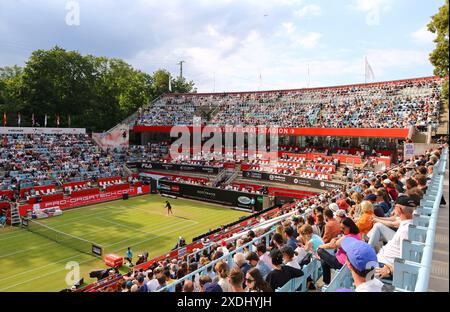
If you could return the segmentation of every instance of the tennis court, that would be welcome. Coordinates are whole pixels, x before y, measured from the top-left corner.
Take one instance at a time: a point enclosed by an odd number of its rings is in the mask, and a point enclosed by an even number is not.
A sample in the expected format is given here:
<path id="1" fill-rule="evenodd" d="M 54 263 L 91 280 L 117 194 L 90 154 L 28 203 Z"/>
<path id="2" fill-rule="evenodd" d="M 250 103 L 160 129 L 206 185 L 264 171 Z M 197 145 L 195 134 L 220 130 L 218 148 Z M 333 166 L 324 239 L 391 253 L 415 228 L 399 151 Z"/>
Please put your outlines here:
<path id="1" fill-rule="evenodd" d="M 182 199 L 169 199 L 173 208 L 174 215 L 167 216 L 167 211 L 164 207 L 166 199 L 157 195 L 147 195 L 130 199 L 126 201 L 121 200 L 65 211 L 62 216 L 38 220 L 44 225 L 63 233 L 73 236 L 101 245 L 106 253 L 115 253 L 123 256 L 127 247 L 131 247 L 134 253 L 134 262 L 142 251 L 149 251 L 149 259 L 168 252 L 176 243 L 178 237 L 183 236 L 188 244 L 192 238 L 209 230 L 234 221 L 248 214 L 228 208 Z M 96 280 L 89 278 L 89 271 L 106 267 L 100 259 L 74 249 L 75 241 L 65 244 L 64 239 L 59 243 L 37 234 L 20 228 L 0 229 L 0 291 L 57 291 L 67 287 L 65 280 L 67 273 L 66 264 L 71 261 L 80 263 L 81 275 L 88 283 Z M 85 248 L 82 241 L 78 247 Z"/>

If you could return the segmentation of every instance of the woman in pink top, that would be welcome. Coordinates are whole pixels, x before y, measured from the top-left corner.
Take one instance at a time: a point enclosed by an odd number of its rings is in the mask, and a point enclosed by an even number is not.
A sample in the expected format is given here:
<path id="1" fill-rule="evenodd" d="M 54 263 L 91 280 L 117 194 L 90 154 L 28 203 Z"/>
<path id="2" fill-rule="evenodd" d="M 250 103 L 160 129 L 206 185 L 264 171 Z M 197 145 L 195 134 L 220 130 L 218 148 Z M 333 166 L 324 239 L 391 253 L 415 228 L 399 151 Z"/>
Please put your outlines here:
<path id="1" fill-rule="evenodd" d="M 319 246 L 317 253 L 321 261 L 323 274 L 323 280 L 325 284 L 329 284 L 331 281 L 331 269 L 340 269 L 344 265 L 346 261 L 346 257 L 345 253 L 341 247 L 341 243 L 344 238 L 348 237 L 352 237 L 356 239 L 361 240 L 361 235 L 358 227 L 351 218 L 345 218 L 341 220 L 341 230 L 343 234 L 338 238 L 332 239 L 329 243 Z M 337 252 L 335 254 L 331 254 L 327 249 L 337 249 Z"/>

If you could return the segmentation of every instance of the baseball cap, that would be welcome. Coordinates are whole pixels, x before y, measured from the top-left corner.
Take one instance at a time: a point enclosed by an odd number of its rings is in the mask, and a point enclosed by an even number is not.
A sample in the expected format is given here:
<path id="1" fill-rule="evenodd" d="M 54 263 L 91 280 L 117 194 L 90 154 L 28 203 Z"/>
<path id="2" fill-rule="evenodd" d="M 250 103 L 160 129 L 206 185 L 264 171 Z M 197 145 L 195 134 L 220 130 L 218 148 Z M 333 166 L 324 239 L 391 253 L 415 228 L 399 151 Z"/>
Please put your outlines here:
<path id="1" fill-rule="evenodd" d="M 342 218 L 346 217 L 346 211 L 341 209 L 340 209 L 336 211 L 335 216 L 341 217 Z"/>
<path id="2" fill-rule="evenodd" d="M 352 237 L 347 237 L 342 240 L 341 247 L 345 252 L 349 261 L 354 268 L 360 272 L 372 269 L 379 266 L 376 253 L 372 246 L 361 240 L 356 239 Z"/>
<path id="3" fill-rule="evenodd" d="M 396 204 L 408 207 L 417 207 L 415 199 L 410 197 L 411 196 L 399 196 L 395 203 Z"/>
<path id="4" fill-rule="evenodd" d="M 389 184 L 393 182 L 389 179 L 384 179 L 383 182 L 383 184 Z"/>

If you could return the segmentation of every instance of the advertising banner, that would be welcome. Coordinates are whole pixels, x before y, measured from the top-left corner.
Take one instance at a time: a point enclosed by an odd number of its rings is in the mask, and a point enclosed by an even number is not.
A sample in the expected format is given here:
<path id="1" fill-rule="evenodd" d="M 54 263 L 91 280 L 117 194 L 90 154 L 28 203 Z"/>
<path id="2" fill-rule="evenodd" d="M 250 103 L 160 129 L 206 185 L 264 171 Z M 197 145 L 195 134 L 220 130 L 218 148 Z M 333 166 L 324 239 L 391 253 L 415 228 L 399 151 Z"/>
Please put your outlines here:
<path id="1" fill-rule="evenodd" d="M 338 183 L 328 181 L 324 181 L 299 177 L 295 176 L 291 176 L 275 174 L 271 174 L 263 172 L 249 171 L 243 171 L 243 177 L 250 179 L 270 181 L 276 183 L 280 183 L 296 185 L 319 189 L 326 190 L 340 189 L 343 185 Z"/>
<path id="2" fill-rule="evenodd" d="M 131 163 L 127 163 L 127 167 L 132 168 L 161 170 L 176 171 L 195 172 L 200 173 L 213 174 L 217 174 L 224 168 L 222 167 L 211 166 L 193 165 L 175 164 L 156 162 L 144 162 L 142 163 L 135 162 Z"/>
<path id="3" fill-rule="evenodd" d="M 1 135 L 6 134 L 54 134 L 52 135 L 61 134 L 86 134 L 86 129 L 84 128 L 43 128 L 21 127 L 0 127 L 0 133 Z"/>
<path id="4" fill-rule="evenodd" d="M 160 181 L 158 187 L 159 191 L 162 193 L 188 198 L 211 202 L 229 206 L 251 209 L 254 207 L 255 211 L 263 210 L 263 195 L 250 193 L 233 191 L 188 184 L 179 183 L 168 181 Z"/>
<path id="5" fill-rule="evenodd" d="M 58 200 L 52 201 L 43 202 L 35 204 L 23 205 L 19 207 L 19 212 L 21 216 L 25 216 L 27 211 L 36 208 L 43 209 L 55 207 L 58 207 L 62 210 L 75 207 L 89 205 L 102 202 L 114 200 L 122 198 L 123 194 L 128 193 L 129 197 L 134 196 L 141 194 L 145 194 L 150 193 L 150 186 L 146 185 L 136 187 L 131 187 L 128 189 L 114 191 L 83 196 L 77 197 L 71 197 Z"/>

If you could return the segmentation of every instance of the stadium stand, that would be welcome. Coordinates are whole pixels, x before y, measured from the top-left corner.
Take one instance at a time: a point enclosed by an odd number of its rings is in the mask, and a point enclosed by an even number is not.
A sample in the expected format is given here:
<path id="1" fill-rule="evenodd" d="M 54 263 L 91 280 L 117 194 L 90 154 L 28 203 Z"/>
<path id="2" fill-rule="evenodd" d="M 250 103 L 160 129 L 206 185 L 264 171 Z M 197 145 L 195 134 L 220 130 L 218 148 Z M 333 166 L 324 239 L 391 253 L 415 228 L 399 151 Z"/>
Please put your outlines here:
<path id="1" fill-rule="evenodd" d="M 144 287 L 131 287 L 143 280 L 147 284 L 146 291 L 183 291 L 186 281 L 193 281 L 194 291 L 200 292 L 215 289 L 230 290 L 230 270 L 238 268 L 246 277 L 251 266 L 261 275 L 266 263 L 271 273 L 260 286 L 247 285 L 247 291 L 259 291 L 258 286 L 268 290 L 268 285 L 277 285 L 272 291 L 307 291 L 315 288 L 324 291 L 339 291 L 343 289 L 359 291 L 426 291 L 430 274 L 431 258 L 436 222 L 436 213 L 441 203 L 443 174 L 448 156 L 448 146 L 441 147 L 379 172 L 367 171 L 354 177 L 343 190 L 334 190 L 288 204 L 277 210 L 261 213 L 250 222 L 220 229 L 213 234 L 194 241 L 188 249 L 185 245 L 168 255 L 162 256 L 136 267 L 124 276 L 115 276 L 89 287 L 84 291 L 138 291 Z M 348 248 L 343 242 L 349 236 L 356 237 L 362 246 L 371 250 L 374 256 L 378 250 L 376 261 L 385 265 L 377 272 L 383 279 L 376 277 L 369 287 L 353 280 L 356 273 L 354 266 L 351 271 L 342 261 L 342 248 Z M 322 256 L 324 247 L 331 248 L 329 255 L 340 260 L 341 265 L 335 271 L 334 278 L 326 285 L 321 285 L 328 261 Z M 387 224 L 398 229 L 395 235 L 376 235 L 380 228 L 387 228 Z M 368 244 L 374 236 L 378 238 L 373 246 Z M 337 239 L 343 228 L 345 239 Z M 206 286 L 204 281 L 211 281 Z M 366 213 L 373 217 L 367 218 Z"/>
<path id="2" fill-rule="evenodd" d="M 419 79 L 360 85 L 323 88 L 276 91 L 231 93 L 217 94 L 171 94 L 164 96 L 151 106 L 139 112 L 136 118 L 130 122 L 130 126 L 137 125 L 157 126 L 174 125 L 191 125 L 194 116 L 201 117 L 202 107 L 210 110 L 212 116 L 210 120 L 206 120 L 210 125 L 253 126 L 264 125 L 268 126 L 273 125 L 281 127 L 363 128 L 408 128 L 412 126 L 423 129 L 429 125 L 437 129 L 441 103 L 439 90 L 442 83 L 442 79 L 432 77 Z"/>

